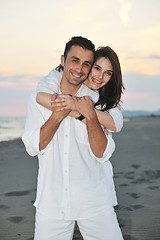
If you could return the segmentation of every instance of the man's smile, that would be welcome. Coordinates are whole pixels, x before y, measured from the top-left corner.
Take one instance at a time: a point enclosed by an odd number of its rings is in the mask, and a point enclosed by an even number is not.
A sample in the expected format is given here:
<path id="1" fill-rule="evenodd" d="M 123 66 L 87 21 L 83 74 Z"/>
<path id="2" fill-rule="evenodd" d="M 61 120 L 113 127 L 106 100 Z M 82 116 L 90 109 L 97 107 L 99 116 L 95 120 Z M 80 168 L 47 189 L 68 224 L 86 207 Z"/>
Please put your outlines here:
<path id="1" fill-rule="evenodd" d="M 79 74 L 71 72 L 72 76 L 78 79 L 80 78 L 85 74 L 80 73 L 82 74 Z"/>

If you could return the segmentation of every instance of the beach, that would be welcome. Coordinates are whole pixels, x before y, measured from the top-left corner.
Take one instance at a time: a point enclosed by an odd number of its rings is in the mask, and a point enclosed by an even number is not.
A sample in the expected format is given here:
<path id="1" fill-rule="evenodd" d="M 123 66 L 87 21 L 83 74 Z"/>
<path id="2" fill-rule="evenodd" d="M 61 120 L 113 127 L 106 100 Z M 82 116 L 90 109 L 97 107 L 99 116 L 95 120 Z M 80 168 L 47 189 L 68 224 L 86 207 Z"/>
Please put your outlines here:
<path id="1" fill-rule="evenodd" d="M 116 191 L 119 205 L 115 208 L 122 231 L 125 240 L 160 240 L 160 150 L 160 117 L 152 117 L 140 117 L 126 118 L 121 132 L 113 134 L 116 145 L 116 149 L 110 160 L 113 166 Z M 32 206 L 35 199 L 36 191 L 36 186 L 38 167 L 37 157 L 31 157 L 27 154 L 21 139 L 16 140 L 0 142 L 0 240 L 33 240 L 35 208 Z M 80 240 L 82 239 L 77 228 L 75 229 L 74 240 Z"/>

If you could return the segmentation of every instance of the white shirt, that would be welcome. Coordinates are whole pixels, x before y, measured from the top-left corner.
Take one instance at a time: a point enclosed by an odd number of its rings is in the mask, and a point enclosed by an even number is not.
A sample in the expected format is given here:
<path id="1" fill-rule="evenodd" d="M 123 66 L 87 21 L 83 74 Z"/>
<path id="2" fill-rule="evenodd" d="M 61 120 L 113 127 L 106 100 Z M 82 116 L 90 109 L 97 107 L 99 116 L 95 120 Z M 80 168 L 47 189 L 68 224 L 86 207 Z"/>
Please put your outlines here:
<path id="1" fill-rule="evenodd" d="M 113 173 L 111 164 L 109 160 L 115 148 L 114 142 L 111 136 L 107 134 L 108 143 L 102 158 L 97 158 L 92 151 L 89 144 L 87 129 L 85 124 L 78 120 L 68 116 L 62 121 L 53 138 L 46 148 L 41 151 L 39 149 L 39 145 L 40 127 L 44 124 L 51 114 L 51 112 L 37 103 L 35 99 L 37 93 L 33 93 L 29 101 L 28 110 L 26 120 L 25 130 L 22 139 L 25 145 L 27 152 L 32 156 L 38 155 L 39 163 L 39 168 L 36 200 L 34 204 L 39 211 L 49 217 L 56 219 L 65 219 L 69 220 L 84 219 L 91 217 L 117 204 L 116 196 L 113 179 Z M 80 88 L 76 95 L 78 97 L 86 95 L 92 97 L 96 102 L 98 97 L 97 94 L 89 89 L 83 84 Z"/>
<path id="2" fill-rule="evenodd" d="M 60 83 L 62 76 L 63 71 L 59 72 L 58 71 L 54 69 L 50 71 L 48 75 L 42 78 L 39 82 L 37 88 L 37 92 L 44 92 L 52 94 L 54 93 L 58 93 L 60 87 Z M 116 128 L 116 132 L 120 132 L 123 126 L 123 116 L 121 110 L 117 107 L 107 110 L 109 111 L 108 112 L 112 117 L 114 121 Z M 108 131 L 113 132 L 113 131 L 108 130 Z"/>

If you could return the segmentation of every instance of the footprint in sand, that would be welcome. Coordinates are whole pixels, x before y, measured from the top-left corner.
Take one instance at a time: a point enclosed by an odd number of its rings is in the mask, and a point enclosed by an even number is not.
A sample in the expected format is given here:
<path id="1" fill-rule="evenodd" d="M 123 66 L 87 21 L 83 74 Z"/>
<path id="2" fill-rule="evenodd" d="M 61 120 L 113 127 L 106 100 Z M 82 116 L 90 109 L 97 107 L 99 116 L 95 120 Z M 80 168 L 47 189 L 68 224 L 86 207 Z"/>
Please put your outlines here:
<path id="1" fill-rule="evenodd" d="M 132 164 L 131 167 L 134 167 L 132 168 L 137 169 L 141 167 L 140 165 L 136 164 Z"/>
<path id="2" fill-rule="evenodd" d="M 127 206 L 128 210 L 132 211 L 137 210 L 145 207 L 142 205 L 130 205 L 128 208 Z"/>
<path id="3" fill-rule="evenodd" d="M 114 174 L 114 178 L 120 178 L 123 174 L 123 172 L 115 172 Z"/>
<path id="4" fill-rule="evenodd" d="M 120 228 L 124 228 L 126 225 L 120 222 L 122 221 L 119 219 L 119 224 Z"/>
<path id="5" fill-rule="evenodd" d="M 153 190 L 159 189 L 159 187 L 157 186 L 150 186 L 146 188 Z"/>
<path id="6" fill-rule="evenodd" d="M 10 222 L 14 223 L 18 223 L 22 222 L 25 218 L 26 217 L 14 216 L 16 217 L 11 217 L 7 218 Z"/>
<path id="7" fill-rule="evenodd" d="M 132 172 L 126 172 L 124 175 L 125 178 L 128 179 L 135 179 L 135 172 L 131 171 Z"/>
<path id="8" fill-rule="evenodd" d="M 0 210 L 5 210 L 11 207 L 8 207 L 10 206 L 5 205 L 0 205 Z"/>
<path id="9" fill-rule="evenodd" d="M 15 196 L 24 196 L 29 194 L 33 191 L 31 190 L 27 190 L 25 191 L 19 191 L 9 192 L 4 195 L 8 197 Z"/>
<path id="10" fill-rule="evenodd" d="M 148 178 L 154 180 L 155 179 L 159 179 L 160 177 L 160 170 L 158 170 L 152 171 L 154 170 L 150 171 L 152 170 L 146 170 L 148 171 L 144 171 L 144 173 L 147 179 Z"/>
<path id="11" fill-rule="evenodd" d="M 131 235 L 125 235 L 123 236 L 125 240 L 139 240 Z"/>
<path id="12" fill-rule="evenodd" d="M 126 206 L 122 206 L 118 207 L 118 210 L 123 210 L 121 211 L 125 210 L 130 211 L 134 211 L 145 207 L 142 205 L 131 205 L 127 207 Z"/>
<path id="13" fill-rule="evenodd" d="M 121 184 L 118 186 L 123 187 L 127 187 L 129 185 L 127 184 Z"/>
<path id="14" fill-rule="evenodd" d="M 137 199 L 141 197 L 143 195 L 139 193 L 125 193 L 135 199 Z"/>
<path id="15" fill-rule="evenodd" d="M 153 183 L 153 181 L 159 179 L 160 177 L 160 170 L 145 170 L 147 171 L 143 171 L 139 177 L 130 183 L 136 184 L 149 183 Z"/>
<path id="16" fill-rule="evenodd" d="M 130 182 L 133 184 L 139 184 L 146 183 L 150 183 L 150 180 L 146 180 L 145 178 L 141 177 L 133 181 Z"/>

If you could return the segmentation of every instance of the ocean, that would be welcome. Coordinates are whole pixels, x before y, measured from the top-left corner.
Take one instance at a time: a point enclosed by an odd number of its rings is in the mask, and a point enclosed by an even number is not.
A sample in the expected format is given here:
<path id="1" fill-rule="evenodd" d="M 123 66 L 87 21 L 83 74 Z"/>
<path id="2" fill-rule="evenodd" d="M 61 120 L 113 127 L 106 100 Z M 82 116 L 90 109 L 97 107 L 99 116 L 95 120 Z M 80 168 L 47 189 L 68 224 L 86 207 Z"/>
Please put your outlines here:
<path id="1" fill-rule="evenodd" d="M 21 138 L 21 137 L 23 133 L 25 122 L 25 117 L 6 117 L 0 116 L 0 142 L 5 141 L 13 140 L 16 139 Z"/>
<path id="2" fill-rule="evenodd" d="M 0 116 L 0 142 L 5 141 L 13 140 L 16 139 L 21 138 L 21 137 L 23 133 L 25 122 L 25 117 L 4 117 Z M 152 117 L 156 116 L 160 116 L 160 110 L 158 111 L 153 112 L 141 111 L 126 111 L 123 113 L 124 119 L 124 121 L 128 121 L 128 118 L 132 117 L 145 116 L 152 116 Z"/>

